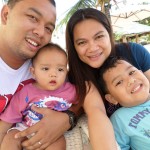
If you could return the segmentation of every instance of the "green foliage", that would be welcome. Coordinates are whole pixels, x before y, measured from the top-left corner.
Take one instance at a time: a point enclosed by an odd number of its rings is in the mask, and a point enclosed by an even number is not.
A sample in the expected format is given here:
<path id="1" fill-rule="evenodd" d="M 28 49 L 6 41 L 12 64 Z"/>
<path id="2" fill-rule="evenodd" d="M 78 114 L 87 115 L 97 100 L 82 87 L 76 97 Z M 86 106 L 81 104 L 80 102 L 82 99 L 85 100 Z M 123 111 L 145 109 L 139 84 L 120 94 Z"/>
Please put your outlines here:
<path id="1" fill-rule="evenodd" d="M 150 17 L 147 18 L 140 21 L 139 22 L 139 23 L 144 24 L 150 26 Z"/>
<path id="2" fill-rule="evenodd" d="M 122 35 L 120 34 L 118 34 L 114 33 L 114 35 L 115 41 L 119 41 L 121 39 Z"/>

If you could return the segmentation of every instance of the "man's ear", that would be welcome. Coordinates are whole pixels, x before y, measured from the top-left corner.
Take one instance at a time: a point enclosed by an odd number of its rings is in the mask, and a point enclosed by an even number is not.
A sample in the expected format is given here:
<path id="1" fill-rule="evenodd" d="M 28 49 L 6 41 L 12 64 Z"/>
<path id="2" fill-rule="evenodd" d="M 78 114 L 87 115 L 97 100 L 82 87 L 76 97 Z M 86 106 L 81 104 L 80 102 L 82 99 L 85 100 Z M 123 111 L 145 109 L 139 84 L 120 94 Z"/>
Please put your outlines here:
<path id="1" fill-rule="evenodd" d="M 106 100 L 111 103 L 115 105 L 119 104 L 118 103 L 111 94 L 106 94 L 105 97 Z"/>
<path id="2" fill-rule="evenodd" d="M 30 66 L 30 71 L 34 79 L 35 79 L 35 71 L 33 65 L 31 68 Z"/>
<path id="3" fill-rule="evenodd" d="M 1 10 L 1 22 L 2 24 L 6 24 L 9 12 L 10 8 L 6 5 L 4 5 Z"/>

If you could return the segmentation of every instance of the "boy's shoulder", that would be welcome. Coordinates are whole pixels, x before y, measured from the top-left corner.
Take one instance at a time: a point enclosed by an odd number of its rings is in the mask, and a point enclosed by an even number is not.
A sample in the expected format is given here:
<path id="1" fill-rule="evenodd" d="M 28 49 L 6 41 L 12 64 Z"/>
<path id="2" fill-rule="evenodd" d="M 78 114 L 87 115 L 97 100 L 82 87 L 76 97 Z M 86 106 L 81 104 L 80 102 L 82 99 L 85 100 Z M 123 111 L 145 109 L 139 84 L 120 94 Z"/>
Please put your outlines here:
<path id="1" fill-rule="evenodd" d="M 118 117 L 123 115 L 127 112 L 129 108 L 123 107 L 121 107 L 115 111 L 111 116 L 110 118 L 113 118 L 117 116 Z"/>
<path id="2" fill-rule="evenodd" d="M 110 119 L 112 120 L 116 119 L 115 120 L 119 119 L 122 120 L 126 119 L 124 120 L 130 119 L 134 116 L 138 115 L 140 111 L 141 112 L 145 112 L 146 110 L 150 110 L 150 100 L 146 101 L 145 103 L 132 107 L 122 107 L 118 109 L 111 115 Z"/>

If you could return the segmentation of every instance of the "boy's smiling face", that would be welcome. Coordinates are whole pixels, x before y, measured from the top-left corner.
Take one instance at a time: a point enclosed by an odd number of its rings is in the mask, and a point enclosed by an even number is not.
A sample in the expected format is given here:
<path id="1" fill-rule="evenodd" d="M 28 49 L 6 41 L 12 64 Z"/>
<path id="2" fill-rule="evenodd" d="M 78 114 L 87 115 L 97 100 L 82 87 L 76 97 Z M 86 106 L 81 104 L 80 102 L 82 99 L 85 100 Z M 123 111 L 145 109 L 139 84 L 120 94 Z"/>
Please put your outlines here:
<path id="1" fill-rule="evenodd" d="M 110 69 L 109 69 L 105 72 L 103 76 L 106 83 L 109 94 L 106 94 L 105 97 L 108 101 L 115 104 L 119 103 L 121 105 L 125 107 L 130 107 L 138 105 L 144 103 L 149 97 L 149 82 L 148 80 L 142 72 L 127 62 L 123 60 L 119 60 L 120 63 L 116 65 L 117 66 Z"/>

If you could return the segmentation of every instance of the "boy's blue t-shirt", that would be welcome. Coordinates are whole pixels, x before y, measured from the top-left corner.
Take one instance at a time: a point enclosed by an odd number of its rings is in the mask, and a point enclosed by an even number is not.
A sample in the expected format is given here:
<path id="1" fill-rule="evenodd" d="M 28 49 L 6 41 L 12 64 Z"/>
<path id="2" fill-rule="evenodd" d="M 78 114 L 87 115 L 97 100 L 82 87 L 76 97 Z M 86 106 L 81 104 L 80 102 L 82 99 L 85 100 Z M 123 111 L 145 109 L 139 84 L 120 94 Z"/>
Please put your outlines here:
<path id="1" fill-rule="evenodd" d="M 150 150 L 150 125 L 149 127 L 150 119 L 150 100 L 148 100 L 148 101 L 140 105 L 128 108 L 123 107 L 115 111 L 111 117 L 110 118 L 115 132 L 115 136 L 117 141 L 120 146 L 121 150 L 131 150 L 129 149 L 136 150 Z M 136 99 L 135 100 L 136 102 Z"/>

